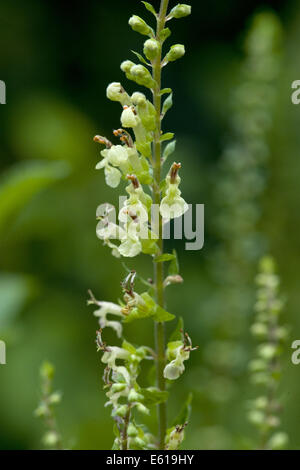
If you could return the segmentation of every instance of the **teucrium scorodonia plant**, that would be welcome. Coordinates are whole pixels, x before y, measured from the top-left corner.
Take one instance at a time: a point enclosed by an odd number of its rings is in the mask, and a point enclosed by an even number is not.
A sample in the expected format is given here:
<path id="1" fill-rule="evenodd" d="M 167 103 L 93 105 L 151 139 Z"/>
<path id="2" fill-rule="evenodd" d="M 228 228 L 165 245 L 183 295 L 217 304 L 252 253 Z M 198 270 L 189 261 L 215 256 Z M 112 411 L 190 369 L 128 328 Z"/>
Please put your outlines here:
<path id="1" fill-rule="evenodd" d="M 129 80 L 147 89 L 151 99 L 138 90 L 129 96 L 122 84 L 114 81 L 107 88 L 107 98 L 121 104 L 121 128 L 114 131 L 114 136 L 120 140 L 115 144 L 105 137 L 97 136 L 93 139 L 104 146 L 97 169 L 104 169 L 106 183 L 113 188 L 117 188 L 122 180 L 126 182 L 127 196 L 118 214 L 118 222 L 111 219 L 112 207 L 108 205 L 99 207 L 97 213 L 98 220 L 97 235 L 111 249 L 114 256 L 131 258 L 143 253 L 152 256 L 154 267 L 154 281 L 147 283 L 148 290 L 141 293 L 135 291 L 136 271 L 130 271 L 122 283 L 123 299 L 119 304 L 97 300 L 91 292 L 89 303 L 97 306 L 95 314 L 99 319 L 100 329 L 97 333 L 97 347 L 103 353 L 102 361 L 105 365 L 104 379 L 108 406 L 112 407 L 115 434 L 114 449 L 142 449 L 157 448 L 178 449 L 183 439 L 187 416 L 183 412 L 168 430 L 166 406 L 168 396 L 166 381 L 172 382 L 183 373 L 192 348 L 191 339 L 183 331 L 182 322 L 166 346 L 164 323 L 175 318 L 165 310 L 164 289 L 172 283 L 182 282 L 175 253 L 167 254 L 163 252 L 163 224 L 175 217 L 183 215 L 188 206 L 181 196 L 179 170 L 181 165 L 175 162 L 171 165 L 166 177 L 162 178 L 162 168 L 175 148 L 174 134 L 170 132 L 162 133 L 162 120 L 172 105 L 172 89 L 161 87 L 161 76 L 163 67 L 185 55 L 185 47 L 180 44 L 172 45 L 164 56 L 162 49 L 164 43 L 171 33 L 166 24 L 170 19 L 188 16 L 191 11 L 190 5 L 178 4 L 168 13 L 168 0 L 162 0 L 158 13 L 150 3 L 143 2 L 146 8 L 153 14 L 156 21 L 155 30 L 139 17 L 134 15 L 128 21 L 132 29 L 146 37 L 143 48 L 143 54 L 135 53 L 140 63 L 125 60 L 121 65 L 121 69 Z M 123 338 L 124 324 L 143 318 L 153 318 L 155 334 L 155 351 L 146 346 L 132 345 Z M 137 380 L 144 361 L 154 361 L 156 368 L 156 384 L 148 388 L 142 388 Z M 142 414 L 149 414 L 149 409 L 153 404 L 158 406 L 158 436 L 152 436 L 142 422 Z M 105 330 L 108 326 L 115 331 L 120 345 L 108 345 L 105 341 Z M 151 229 L 149 224 L 154 209 L 158 207 Z M 164 276 L 164 264 L 170 262 L 168 275 Z"/>

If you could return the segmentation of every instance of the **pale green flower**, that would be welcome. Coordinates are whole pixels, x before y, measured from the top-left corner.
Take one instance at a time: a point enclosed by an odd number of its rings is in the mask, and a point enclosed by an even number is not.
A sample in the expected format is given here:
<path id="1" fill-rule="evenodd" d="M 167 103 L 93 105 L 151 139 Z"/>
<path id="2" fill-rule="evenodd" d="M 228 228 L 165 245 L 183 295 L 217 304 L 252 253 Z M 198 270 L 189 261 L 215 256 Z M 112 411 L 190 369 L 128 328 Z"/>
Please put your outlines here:
<path id="1" fill-rule="evenodd" d="M 175 380 L 185 371 L 184 361 L 189 360 L 191 348 L 185 346 L 185 344 L 181 341 L 177 341 L 168 343 L 167 356 L 169 360 L 172 359 L 164 368 L 164 378 L 171 380 Z"/>
<path id="2" fill-rule="evenodd" d="M 137 126 L 139 122 L 138 116 L 136 114 L 132 108 L 133 107 L 124 106 L 123 111 L 121 115 L 121 123 L 123 127 L 128 128 L 132 127 L 133 128 Z"/>
<path id="3" fill-rule="evenodd" d="M 122 106 L 126 105 L 130 105 L 130 99 L 128 95 L 123 88 L 121 84 L 117 82 L 112 82 L 114 83 L 109 84 L 107 88 L 106 92 L 108 99 L 113 100 L 111 101 L 116 101 L 120 102 Z"/>
<path id="4" fill-rule="evenodd" d="M 166 178 L 166 185 L 165 196 L 162 198 L 160 206 L 160 212 L 163 218 L 167 220 L 178 217 L 182 216 L 188 209 L 188 205 L 185 201 L 181 196 L 181 191 L 179 190 L 180 178 L 178 175 L 178 171 L 181 167 L 181 163 L 174 163 L 171 168 Z"/>

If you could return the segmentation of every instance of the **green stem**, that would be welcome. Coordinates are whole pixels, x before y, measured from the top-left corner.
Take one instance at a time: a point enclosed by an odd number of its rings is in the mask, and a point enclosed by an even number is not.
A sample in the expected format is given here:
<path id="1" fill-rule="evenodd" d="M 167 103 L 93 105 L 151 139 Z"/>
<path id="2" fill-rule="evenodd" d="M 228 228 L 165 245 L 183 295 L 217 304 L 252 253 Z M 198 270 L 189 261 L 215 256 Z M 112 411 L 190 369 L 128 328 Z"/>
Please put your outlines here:
<path id="1" fill-rule="evenodd" d="M 153 188 L 154 204 L 159 207 L 161 199 L 160 185 L 161 175 L 161 141 L 160 143 L 161 131 L 161 63 L 162 57 L 161 46 L 160 52 L 153 63 L 153 77 L 156 82 L 156 87 L 153 91 L 153 102 L 156 112 L 156 129 L 154 135 L 153 149 L 154 179 Z M 160 390 L 165 391 L 165 380 L 163 375 L 163 371 L 165 366 L 165 330 L 164 323 L 155 323 L 155 339 L 157 359 L 156 367 L 157 377 L 157 385 Z M 163 263 L 154 263 L 154 274 L 156 293 L 156 299 L 158 304 L 162 307 L 164 306 L 163 273 Z M 158 419 L 159 441 L 159 448 L 164 450 L 164 444 L 167 425 L 167 414 L 166 403 L 158 404 Z M 162 47 L 161 31 L 164 27 L 169 0 L 161 0 L 160 10 L 157 19 L 157 23 L 156 38 Z M 162 224 L 161 216 L 159 214 L 159 229 L 158 227 L 159 238 L 158 242 L 160 253 L 163 253 Z"/>
<path id="2" fill-rule="evenodd" d="M 124 419 L 124 426 L 122 436 L 122 450 L 128 450 L 128 427 L 130 419 L 130 414 L 131 410 L 129 405 L 128 408 L 128 409 Z"/>

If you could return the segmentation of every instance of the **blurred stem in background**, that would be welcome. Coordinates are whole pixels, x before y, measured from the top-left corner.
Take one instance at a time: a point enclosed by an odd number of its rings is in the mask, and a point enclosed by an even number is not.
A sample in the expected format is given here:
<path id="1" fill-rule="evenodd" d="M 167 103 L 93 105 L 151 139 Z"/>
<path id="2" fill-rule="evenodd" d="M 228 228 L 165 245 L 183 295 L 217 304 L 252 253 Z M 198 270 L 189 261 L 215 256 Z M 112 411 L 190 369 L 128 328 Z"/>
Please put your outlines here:
<path id="1" fill-rule="evenodd" d="M 275 272 L 275 267 L 274 260 L 270 257 L 264 257 L 260 262 L 258 275 L 256 276 L 257 292 L 257 297 L 255 307 L 256 316 L 253 324 L 251 328 L 252 333 L 259 343 L 257 349 L 255 358 L 250 362 L 249 367 L 251 374 L 251 381 L 258 387 L 259 393 L 258 397 L 250 403 L 250 410 L 248 414 L 249 421 L 256 426 L 258 433 L 257 444 L 254 448 L 278 450 L 286 447 L 289 439 L 287 434 L 278 430 L 281 424 L 279 415 L 282 410 L 282 405 L 278 398 L 278 388 L 282 375 L 281 356 L 283 352 L 283 345 L 288 335 L 288 327 L 280 325 L 280 315 L 282 311 L 283 301 L 279 295 L 280 278 Z"/>
<path id="2" fill-rule="evenodd" d="M 40 403 L 38 407 L 35 411 L 35 415 L 44 419 L 46 430 L 41 442 L 48 448 L 56 450 L 63 450 L 62 438 L 58 428 L 55 413 L 55 406 L 61 402 L 61 393 L 53 390 L 53 382 L 55 370 L 53 365 L 48 362 L 44 362 L 40 369 L 41 383 L 41 389 L 42 395 Z"/>

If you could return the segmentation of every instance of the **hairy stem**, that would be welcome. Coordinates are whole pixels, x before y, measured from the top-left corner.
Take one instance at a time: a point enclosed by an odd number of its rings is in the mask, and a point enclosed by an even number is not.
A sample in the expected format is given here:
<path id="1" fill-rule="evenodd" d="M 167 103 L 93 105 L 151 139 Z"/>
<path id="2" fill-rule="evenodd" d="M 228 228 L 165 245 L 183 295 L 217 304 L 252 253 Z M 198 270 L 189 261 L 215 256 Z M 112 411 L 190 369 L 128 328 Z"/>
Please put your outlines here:
<path id="1" fill-rule="evenodd" d="M 158 208 L 161 200 L 160 186 L 161 172 L 161 144 L 160 140 L 161 134 L 161 68 L 162 53 L 160 47 L 160 52 L 153 63 L 153 77 L 156 82 L 156 86 L 153 92 L 153 102 L 156 112 L 156 127 L 154 135 L 153 150 L 154 174 L 153 193 L 154 199 L 154 203 Z M 165 380 L 163 374 L 165 363 L 165 330 L 164 323 L 155 323 L 155 339 L 157 358 L 157 385 L 160 390 L 165 390 Z M 160 306 L 164 307 L 163 274 L 163 263 L 154 263 L 154 274 L 157 302 Z M 166 403 L 158 404 L 159 447 L 160 449 L 164 449 L 164 444 L 167 425 L 167 416 Z M 161 32 L 164 27 L 169 0 L 161 0 L 160 10 L 157 19 L 157 23 L 156 38 L 162 46 Z M 161 216 L 159 214 L 159 226 L 158 228 L 159 238 L 158 242 L 160 253 L 163 253 L 162 225 Z"/>

